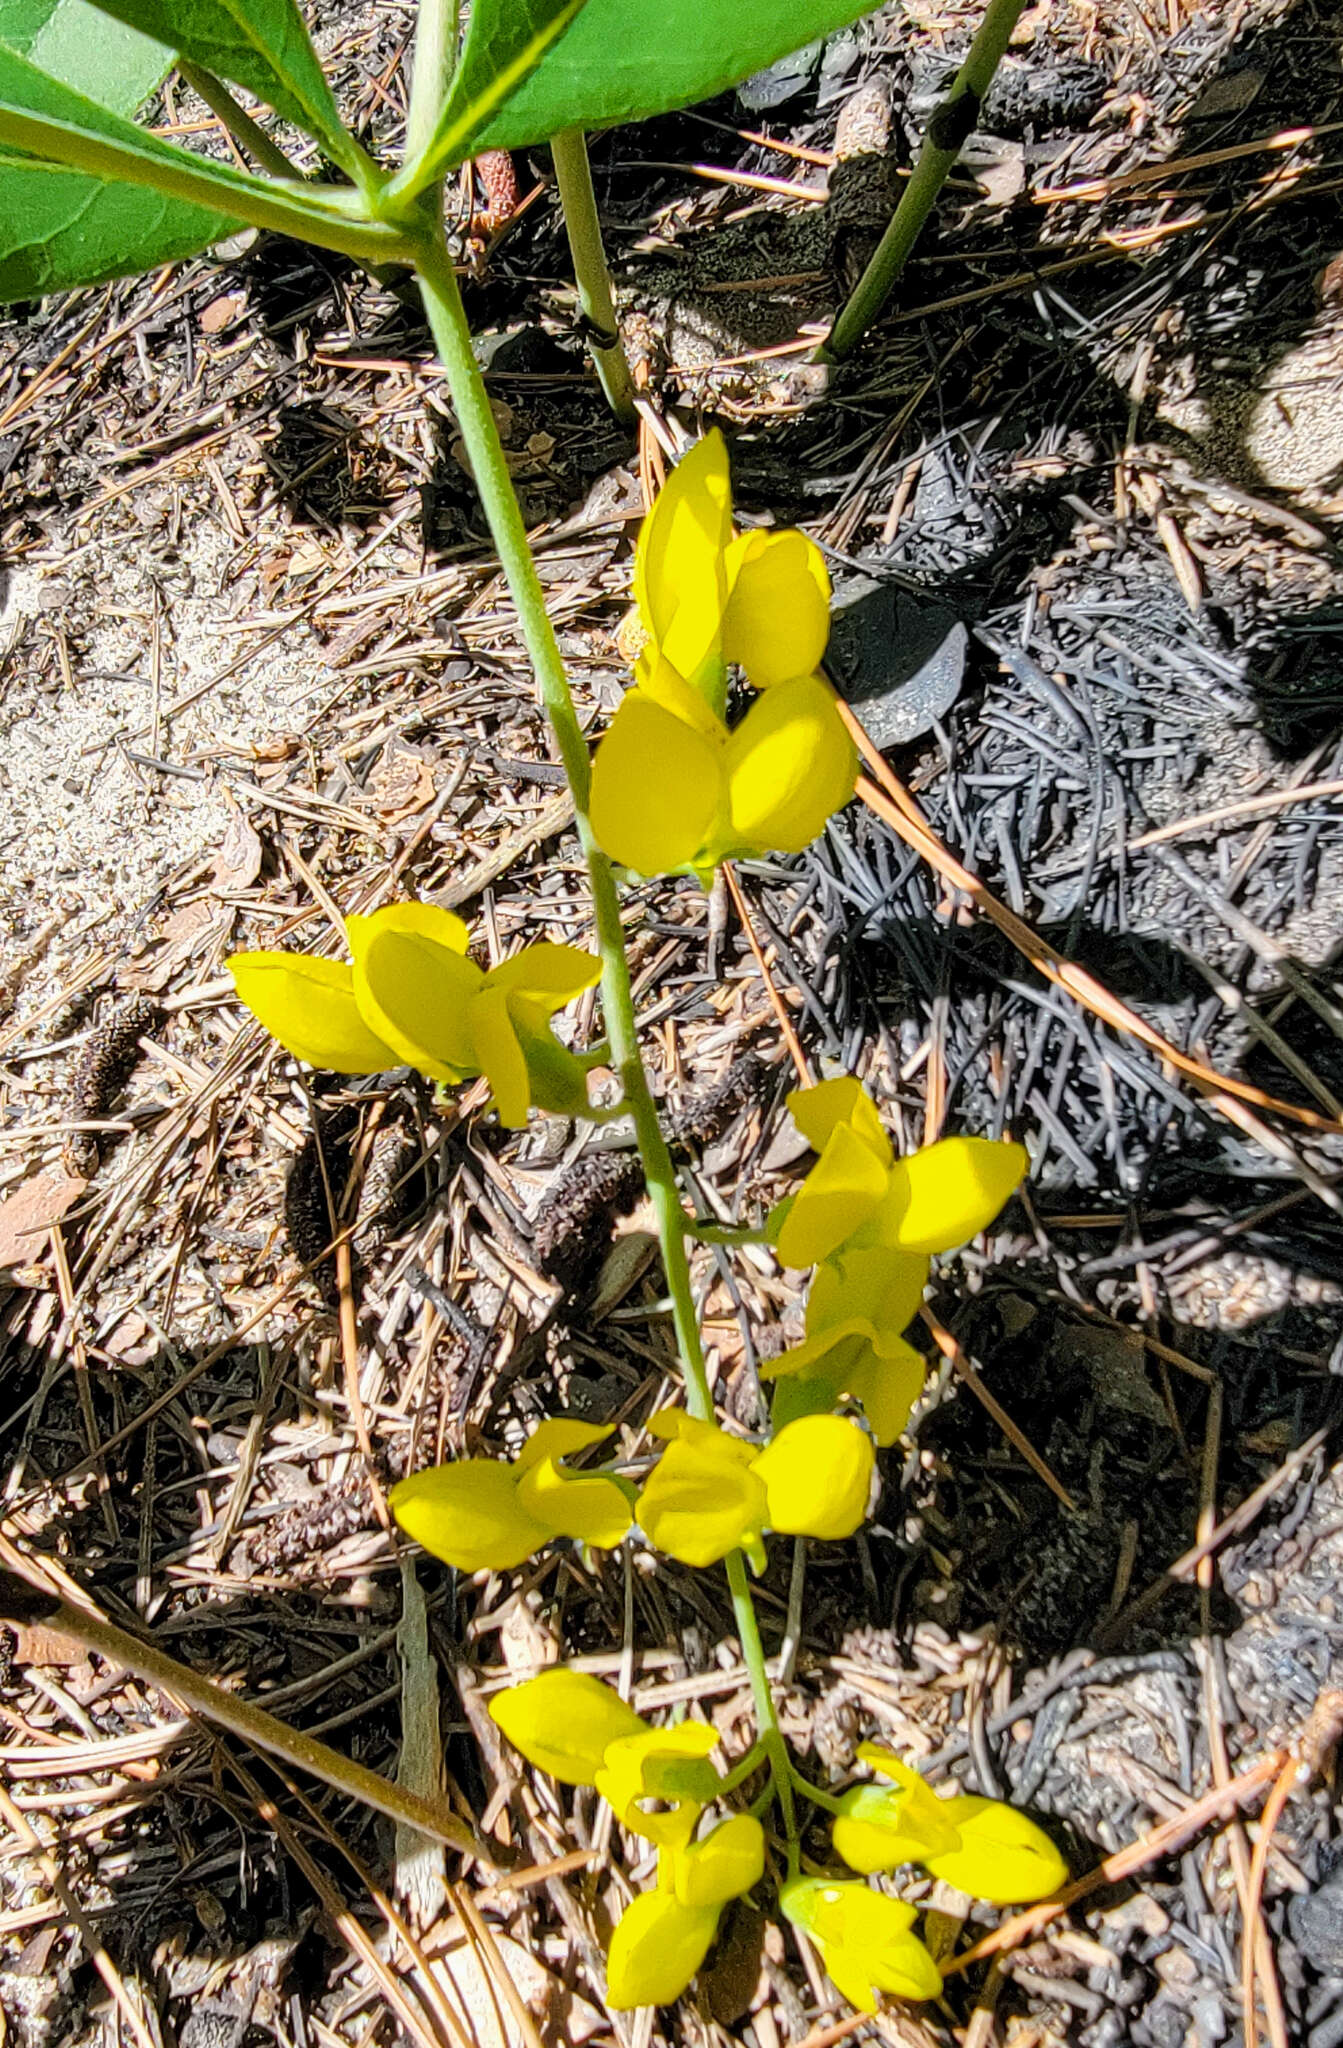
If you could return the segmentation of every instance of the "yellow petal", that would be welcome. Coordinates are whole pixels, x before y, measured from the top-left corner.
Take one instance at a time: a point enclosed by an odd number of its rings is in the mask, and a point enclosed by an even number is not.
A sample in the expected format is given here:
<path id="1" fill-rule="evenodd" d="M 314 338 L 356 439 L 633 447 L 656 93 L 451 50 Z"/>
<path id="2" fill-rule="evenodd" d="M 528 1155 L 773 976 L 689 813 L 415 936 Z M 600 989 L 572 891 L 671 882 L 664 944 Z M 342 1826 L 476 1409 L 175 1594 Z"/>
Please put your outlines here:
<path id="1" fill-rule="evenodd" d="M 752 1889 L 763 1878 L 765 1859 L 765 1836 L 759 1821 L 747 1814 L 738 1814 L 720 1823 L 706 1838 L 672 1855 L 673 1891 L 683 1905 L 718 1907 Z"/>
<path id="2" fill-rule="evenodd" d="M 754 530 L 737 537 L 727 551 L 726 563 L 730 592 L 722 629 L 725 660 L 741 665 L 753 687 L 762 690 L 801 676 L 811 675 L 821 663 L 829 636 L 830 581 L 822 553 L 808 537 L 794 528 L 775 531 Z"/>
<path id="3" fill-rule="evenodd" d="M 928 1256 L 890 1250 L 879 1246 L 860 1249 L 843 1248 L 820 1262 L 808 1295 L 805 1325 L 809 1339 L 828 1331 L 852 1326 L 855 1318 L 864 1318 L 872 1327 L 872 1341 L 879 1352 L 888 1343 L 895 1349 L 895 1341 L 908 1326 L 920 1306 L 929 1273 Z"/>
<path id="4" fill-rule="evenodd" d="M 726 1459 L 747 1466 L 752 1465 L 759 1454 L 757 1448 L 743 1439 L 731 1435 L 712 1421 L 694 1417 L 682 1408 L 669 1407 L 653 1412 L 645 1426 L 650 1433 L 666 1443 L 681 1442 L 705 1451 L 707 1455 Z"/>
<path id="5" fill-rule="evenodd" d="M 946 1252 L 967 1243 L 990 1224 L 1026 1175 L 1030 1161 L 1023 1145 L 967 1137 L 951 1137 L 919 1150 L 895 1164 L 887 1197 L 876 1225 L 883 1242 L 916 1253 Z"/>
<path id="6" fill-rule="evenodd" d="M 559 1459 L 608 1439 L 614 1433 L 612 1425 L 599 1425 L 568 1417 L 548 1417 L 536 1427 L 513 1463 L 513 1471 L 519 1478 L 546 1460 Z"/>
<path id="7" fill-rule="evenodd" d="M 366 933 L 391 931 L 420 937 L 460 955 L 466 955 L 469 942 L 469 930 L 463 920 L 450 910 L 430 903 L 414 901 L 385 906 L 361 918 L 360 923 Z"/>
<path id="8" fill-rule="evenodd" d="M 320 958 L 272 951 L 236 953 L 226 961 L 240 999 L 264 1027 L 290 1054 L 317 1067 L 347 1074 L 375 1073 L 401 1064 L 403 1056 L 366 1026 L 356 1005 L 350 965 Z"/>
<path id="9" fill-rule="evenodd" d="M 630 1497 L 613 1477 L 595 1473 L 568 1473 L 552 1458 L 542 1460 L 518 1480 L 518 1497 L 524 1510 L 554 1533 L 602 1549 L 618 1547 L 630 1529 L 632 1516 Z"/>
<path id="10" fill-rule="evenodd" d="M 636 690 L 626 695 L 595 754 L 590 797 L 592 828 L 603 850 L 614 860 L 646 876 L 674 872 L 689 864 L 712 835 L 725 799 L 724 748 Z"/>
<path id="11" fill-rule="evenodd" d="M 526 1560 L 551 1539 L 551 1529 L 531 1517 L 520 1504 L 513 1466 L 503 1461 L 468 1459 L 419 1472 L 397 1483 L 387 1498 L 400 1528 L 433 1555 L 462 1571 L 510 1569 Z"/>
<path id="12" fill-rule="evenodd" d="M 963 1794 L 944 1803 L 959 1837 L 956 1847 L 920 1858 L 933 1875 L 978 1899 L 1001 1905 L 1030 1903 L 1056 1891 L 1068 1878 L 1067 1866 L 1051 1839 L 1022 1813 L 1003 1802 Z"/>
<path id="13" fill-rule="evenodd" d="M 884 1786 L 860 1785 L 843 1795 L 833 1826 L 832 1841 L 836 1853 L 850 1868 L 865 1875 L 894 1870 L 905 1864 L 920 1862 L 930 1846 L 928 1838 L 915 1827 L 903 1824 L 899 1796 Z M 937 1838 L 946 1846 L 954 1846 L 957 1839 L 954 1830 L 948 1829 Z"/>
<path id="14" fill-rule="evenodd" d="M 907 1426 L 912 1409 L 922 1395 L 926 1380 L 926 1363 L 920 1354 L 902 1339 L 889 1340 L 880 1353 L 866 1348 L 842 1376 L 842 1391 L 860 1404 L 878 1446 L 884 1449 L 894 1444 Z"/>
<path id="15" fill-rule="evenodd" d="M 767 1490 L 767 1524 L 781 1534 L 807 1535 L 826 1541 L 841 1541 L 854 1534 L 866 1518 L 875 1459 L 872 1440 L 854 1421 L 832 1415 L 813 1415 L 792 1422 L 779 1432 L 757 1460 L 754 1471 Z"/>
<path id="16" fill-rule="evenodd" d="M 679 1441 L 670 1444 L 642 1490 L 635 1518 L 656 1547 L 683 1562 L 701 1568 L 717 1562 L 739 1546 L 758 1556 L 767 1505 L 764 1485 L 735 1452 Z"/>
<path id="17" fill-rule="evenodd" d="M 714 1938 L 720 1910 L 717 1906 L 688 1906 L 678 1901 L 671 1892 L 657 1890 L 639 1894 L 630 1902 L 613 1933 L 608 1952 L 606 2004 L 616 2010 L 669 2004 L 682 1994 L 698 1971 Z"/>
<path id="18" fill-rule="evenodd" d="M 636 686 L 640 694 L 657 704 L 719 745 L 725 737 L 722 715 L 726 697 L 725 671 L 721 688 L 716 687 L 717 678 L 704 678 L 704 689 L 691 684 L 662 656 L 651 649 L 636 664 Z"/>
<path id="19" fill-rule="evenodd" d="M 704 1807 L 716 1797 L 722 1784 L 707 1755 L 718 1745 L 718 1731 L 701 1722 L 687 1721 L 662 1729 L 646 1729 L 608 1744 L 596 1780 L 597 1788 L 624 1826 L 676 1852 L 685 1846 Z"/>
<path id="20" fill-rule="evenodd" d="M 596 955 L 571 946 L 539 941 L 524 948 L 485 974 L 485 986 L 543 1006 L 551 1015 L 600 979 L 602 963 Z"/>
<path id="21" fill-rule="evenodd" d="M 714 429 L 684 456 L 670 476 L 640 531 L 634 569 L 634 595 L 644 622 L 660 650 L 683 676 L 693 678 L 700 667 L 718 653 L 727 594 L 726 550 L 731 539 L 731 493 L 728 455 L 721 433 Z"/>
<path id="22" fill-rule="evenodd" d="M 828 818 L 847 803 L 854 789 L 858 758 L 829 687 L 810 675 L 778 686 L 759 699 L 730 737 L 726 755 L 733 843 L 752 851 L 800 852 L 819 834 Z"/>
<path id="23" fill-rule="evenodd" d="M 798 1129 L 818 1153 L 823 1151 L 832 1131 L 837 1123 L 847 1124 L 885 1166 L 890 1167 L 894 1157 L 892 1146 L 873 1101 L 861 1082 L 853 1075 L 844 1075 L 793 1091 L 784 1099 Z"/>
<path id="24" fill-rule="evenodd" d="M 835 1124 L 819 1160 L 796 1195 L 779 1235 L 777 1250 L 782 1264 L 800 1268 L 826 1259 L 876 1210 L 887 1188 L 888 1172 L 848 1123 Z"/>
<path id="25" fill-rule="evenodd" d="M 954 1847 L 957 1833 L 954 1817 L 956 1798 L 942 1799 L 917 1770 L 894 1752 L 879 1744 L 865 1741 L 858 1746 L 857 1755 L 860 1761 L 894 1782 L 884 1795 L 890 1803 L 889 1809 L 902 1831 L 917 1835 L 927 1850 L 940 1852 Z"/>
<path id="26" fill-rule="evenodd" d="M 592 1676 L 559 1666 L 493 1696 L 488 1712 L 510 1742 L 532 1763 L 566 1784 L 594 1786 L 606 1749 L 613 1743 L 645 1730 L 647 1724 L 617 1694 Z"/>
<path id="27" fill-rule="evenodd" d="M 398 1057 L 434 1079 L 455 1082 L 478 1071 L 467 1024 L 467 1007 L 484 980 L 480 969 L 444 940 L 450 935 L 441 911 L 433 920 L 422 915 L 433 906 L 400 905 L 387 912 L 347 919 L 347 931 L 354 959 L 354 993 L 362 1016 L 398 1052 Z M 442 931 L 444 939 L 431 935 L 434 930 Z"/>
<path id="28" fill-rule="evenodd" d="M 484 987 L 470 1002 L 467 1015 L 475 1066 L 489 1079 L 493 1101 L 502 1124 L 510 1128 L 524 1128 L 531 1097 L 525 1056 L 509 1010 L 509 998 L 503 989 Z"/>

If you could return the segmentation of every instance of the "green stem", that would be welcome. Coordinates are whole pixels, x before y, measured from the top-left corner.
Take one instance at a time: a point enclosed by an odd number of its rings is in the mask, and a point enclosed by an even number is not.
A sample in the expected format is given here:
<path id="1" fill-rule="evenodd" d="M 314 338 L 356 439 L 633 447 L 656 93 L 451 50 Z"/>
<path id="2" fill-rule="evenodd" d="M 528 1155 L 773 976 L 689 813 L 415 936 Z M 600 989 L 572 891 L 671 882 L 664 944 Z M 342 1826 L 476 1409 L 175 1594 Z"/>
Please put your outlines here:
<path id="1" fill-rule="evenodd" d="M 990 0 L 985 16 L 949 93 L 933 115 L 912 174 L 881 241 L 815 359 L 834 363 L 847 356 L 878 314 L 899 277 L 944 182 L 974 126 L 981 105 L 1025 4 L 1025 0 Z"/>
<path id="2" fill-rule="evenodd" d="M 580 727 L 481 372 L 476 361 L 454 271 L 440 230 L 418 242 L 415 261 L 424 304 L 487 518 L 574 800 L 576 829 L 588 868 L 602 972 L 603 1009 L 614 1064 L 634 1127 L 663 1256 L 690 1413 L 712 1420 L 713 1406 L 693 1299 L 686 1242 L 686 1216 L 640 1055 L 619 902 L 611 866 L 594 837 L 587 811 L 591 775 L 587 743 Z"/>
<path id="3" fill-rule="evenodd" d="M 797 1876 L 800 1866 L 800 1847 L 793 1791 L 793 1775 L 791 1762 L 776 1710 L 743 1553 L 735 1549 L 726 1559 L 727 1574 L 742 1653 L 749 1677 L 755 1708 L 760 1748 L 769 1762 L 773 1787 L 783 1815 L 788 1848 L 789 1878 Z"/>
<path id="4" fill-rule="evenodd" d="M 304 175 L 245 110 L 223 83 L 210 72 L 179 56 L 177 66 L 180 76 L 217 116 L 234 139 L 248 152 L 263 171 L 273 177 L 294 180 L 301 180 Z"/>
<path id="5" fill-rule="evenodd" d="M 631 424 L 636 420 L 633 381 L 621 339 L 613 300 L 584 131 L 571 127 L 552 136 L 551 146 L 564 221 L 574 267 L 585 337 L 610 408 L 620 421 Z"/>
<path id="6" fill-rule="evenodd" d="M 459 0 L 418 0 L 405 145 L 406 162 L 414 162 L 429 143 L 456 66 L 459 19 Z"/>

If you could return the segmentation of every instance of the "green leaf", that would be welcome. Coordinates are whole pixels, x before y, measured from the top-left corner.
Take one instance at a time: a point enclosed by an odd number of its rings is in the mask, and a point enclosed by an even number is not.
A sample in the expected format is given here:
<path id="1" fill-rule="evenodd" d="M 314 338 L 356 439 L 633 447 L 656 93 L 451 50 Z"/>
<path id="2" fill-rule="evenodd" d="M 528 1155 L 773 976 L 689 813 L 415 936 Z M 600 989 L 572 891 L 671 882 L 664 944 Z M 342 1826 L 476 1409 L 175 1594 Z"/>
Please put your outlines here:
<path id="1" fill-rule="evenodd" d="M 241 86 L 318 141 L 341 167 L 351 169 L 354 150 L 295 0 L 97 0 L 98 7 L 107 15 L 165 43 L 174 52 Z"/>
<path id="2" fill-rule="evenodd" d="M 711 97 L 786 54 L 832 32 L 868 12 L 875 0 L 588 0 L 573 26 L 472 138 L 472 150 L 519 147 L 545 140 L 564 128 L 608 126 L 664 113 Z M 512 0 L 495 0 L 509 13 Z"/>
<path id="3" fill-rule="evenodd" d="M 11 301 L 147 268 L 199 251 L 236 225 L 228 216 L 54 166 L 0 154 L 0 300 Z M 18 58 L 27 58 L 36 75 L 52 79 L 51 109 L 100 104 L 114 114 L 131 115 L 159 84 L 172 64 L 172 51 L 120 23 L 110 21 L 85 0 L 0 0 L 0 37 Z"/>
<path id="4" fill-rule="evenodd" d="M 207 246 L 247 221 L 374 261 L 405 260 L 398 233 L 358 217 L 358 196 L 349 190 L 255 178 L 160 140 L 0 44 L 0 297 L 13 298 L 93 282 L 154 266 Z"/>
<path id="5" fill-rule="evenodd" d="M 155 91 L 172 66 L 172 50 L 121 23 L 112 23 L 87 0 L 0 0 L 0 40 L 27 58 L 36 67 L 114 111 L 130 116 Z"/>
<path id="6" fill-rule="evenodd" d="M 407 167 L 389 189 L 389 198 L 408 197 L 420 191 L 485 146 L 480 137 L 577 16 L 585 0 L 473 0 L 467 33 L 458 65 L 431 138 L 420 157 Z"/>

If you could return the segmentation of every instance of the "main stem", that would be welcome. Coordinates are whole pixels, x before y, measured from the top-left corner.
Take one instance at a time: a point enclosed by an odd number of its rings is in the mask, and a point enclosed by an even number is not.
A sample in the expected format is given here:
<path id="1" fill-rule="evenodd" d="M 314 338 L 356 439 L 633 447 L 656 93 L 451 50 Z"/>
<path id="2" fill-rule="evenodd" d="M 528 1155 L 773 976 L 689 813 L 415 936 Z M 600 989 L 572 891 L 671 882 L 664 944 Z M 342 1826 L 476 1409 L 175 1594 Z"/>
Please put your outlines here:
<path id="1" fill-rule="evenodd" d="M 437 227 L 416 245 L 416 269 L 424 304 L 483 505 L 574 800 L 577 832 L 588 869 L 602 973 L 603 1008 L 613 1060 L 632 1121 L 658 1229 L 690 1413 L 711 1420 L 713 1407 L 692 1291 L 686 1240 L 687 1219 L 640 1055 L 622 922 L 613 872 L 592 831 L 588 813 L 590 771 L 587 743 L 580 727 L 482 376 L 474 354 L 454 269 Z"/>
<path id="2" fill-rule="evenodd" d="M 1025 0 L 990 0 L 986 14 L 948 94 L 933 115 L 913 171 L 883 237 L 817 356 L 817 361 L 835 362 L 848 355 L 881 309 L 899 277 L 944 182 L 974 126 L 981 105 L 1025 4 Z"/>
<path id="3" fill-rule="evenodd" d="M 574 799 L 576 827 L 588 869 L 602 970 L 601 986 L 608 1037 L 634 1128 L 655 1216 L 674 1317 L 689 1412 L 702 1420 L 712 1420 L 713 1406 L 692 1290 L 687 1249 L 687 1219 L 640 1055 L 620 907 L 611 866 L 594 838 L 588 814 L 590 774 L 587 744 L 579 724 L 480 369 L 476 361 L 454 271 L 440 229 L 435 227 L 417 251 L 417 270 L 424 303 L 498 555 L 511 592 Z M 800 1852 L 792 1781 L 786 1745 L 776 1712 L 744 1557 L 736 1550 L 725 1561 L 736 1623 L 753 1695 L 760 1737 L 785 1823 L 791 1876 L 797 1874 Z"/>
<path id="4" fill-rule="evenodd" d="M 627 423 L 635 422 L 634 385 L 621 339 L 613 300 L 584 131 L 573 127 L 552 136 L 551 145 L 565 227 L 572 256 L 586 341 L 610 407 L 617 418 Z"/>

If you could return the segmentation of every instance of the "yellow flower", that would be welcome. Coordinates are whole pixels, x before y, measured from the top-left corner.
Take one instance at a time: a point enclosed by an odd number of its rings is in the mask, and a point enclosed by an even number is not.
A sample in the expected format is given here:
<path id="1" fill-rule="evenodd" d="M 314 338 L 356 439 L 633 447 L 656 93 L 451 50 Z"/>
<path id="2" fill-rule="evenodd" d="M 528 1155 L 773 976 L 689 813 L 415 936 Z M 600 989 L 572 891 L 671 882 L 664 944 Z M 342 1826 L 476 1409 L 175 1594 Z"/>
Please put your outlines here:
<path id="1" fill-rule="evenodd" d="M 798 1194 L 774 1213 L 775 1239 L 781 1262 L 795 1267 L 816 1264 L 840 1248 L 880 1247 L 913 1255 L 950 1251 L 986 1229 L 1024 1177 L 1030 1162 L 1023 1146 L 968 1137 L 945 1138 L 897 1161 L 871 1100 L 854 1077 L 847 1076 L 791 1093 L 786 1100 L 796 1123 L 820 1155 Z"/>
<path id="2" fill-rule="evenodd" d="M 829 632 L 829 579 L 819 550 L 798 530 L 754 531 L 733 538 L 728 458 L 721 435 L 714 430 L 675 469 L 640 531 L 634 574 L 635 597 L 650 641 L 638 660 L 636 686 L 626 695 L 596 753 L 590 801 L 593 830 L 606 853 L 644 875 L 690 869 L 705 879 L 720 861 L 733 855 L 801 851 L 853 791 L 857 757 L 830 689 L 816 673 Z M 724 722 L 728 663 L 738 664 L 763 696 L 731 733 Z"/>
<path id="3" fill-rule="evenodd" d="M 995 1904 L 1029 1903 L 1053 1893 L 1066 1880 L 1067 1868 L 1051 1839 L 1022 1813 L 1003 1802 L 964 1793 L 941 1800 L 917 1772 L 892 1753 L 874 1744 L 863 1744 L 858 1757 L 895 1782 L 890 1787 L 858 1786 L 845 1795 L 832 1833 L 836 1851 L 852 1868 L 868 1874 L 914 1861 L 963 1892 Z"/>
<path id="4" fill-rule="evenodd" d="M 507 1738 L 530 1762 L 566 1784 L 594 1786 L 608 1746 L 646 1728 L 646 1722 L 609 1687 L 589 1675 L 558 1666 L 496 1695 L 489 1703 L 489 1714 Z"/>
<path id="5" fill-rule="evenodd" d="M 807 1300 L 805 1341 L 760 1366 L 761 1378 L 776 1381 L 771 1420 L 780 1429 L 800 1416 L 827 1414 L 845 1395 L 859 1403 L 880 1447 L 896 1442 L 925 1383 L 924 1359 L 902 1336 L 920 1304 L 929 1271 L 929 1258 L 876 1248 L 835 1252 L 817 1266 Z"/>
<path id="6" fill-rule="evenodd" d="M 703 880 L 720 861 L 733 856 L 802 851 L 852 794 L 857 758 L 829 688 L 816 676 L 803 676 L 778 685 L 757 701 L 733 732 L 716 716 L 706 725 L 702 703 L 693 720 L 668 707 L 677 694 L 665 663 L 627 693 L 596 753 L 590 799 L 592 826 L 602 848 L 621 865 L 647 875 L 693 869 Z"/>
<path id="7" fill-rule="evenodd" d="M 227 961 L 240 997 L 267 1030 L 295 1057 L 345 1073 L 368 1073 L 405 1063 L 440 1082 L 456 1083 L 484 1072 L 502 1122 L 515 1127 L 524 1124 L 529 1103 L 569 1115 L 587 1110 L 584 1063 L 557 1041 L 550 1027 L 553 1015 L 600 976 L 600 963 L 592 954 L 545 942 L 532 945 L 486 973 L 466 956 L 467 928 L 459 918 L 435 905 L 410 903 L 347 919 L 346 930 L 353 958 L 350 965 L 279 952 L 241 953 Z"/>
<path id="8" fill-rule="evenodd" d="M 420 1471 L 395 1484 L 388 1498 L 399 1526 L 433 1555 L 463 1571 L 510 1569 L 524 1561 L 553 1538 L 561 1535 L 598 1548 L 613 1548 L 622 1541 L 630 1526 L 630 1496 L 621 1482 L 600 1473 L 570 1473 L 558 1462 L 567 1454 L 607 1438 L 610 1428 L 554 1417 L 541 1423 L 515 1461 L 470 1458 Z"/>
<path id="9" fill-rule="evenodd" d="M 635 1898 L 617 1925 L 608 1953 L 608 2004 L 617 2009 L 670 2003 L 686 1989 L 709 1950 L 723 1905 L 753 1888 L 764 1872 L 764 1834 L 759 1822 L 749 1815 L 737 1815 L 721 1823 L 701 1842 L 660 1851 L 658 1889 Z"/>
<path id="10" fill-rule="evenodd" d="M 763 1570 L 765 1558 L 762 1535 L 768 1504 L 765 1486 L 751 1469 L 758 1454 L 755 1447 L 677 1409 L 666 1409 L 649 1418 L 649 1431 L 667 1441 L 667 1447 L 641 1491 L 635 1519 L 657 1548 L 696 1568 L 705 1568 L 741 1547 L 757 1571 Z"/>
<path id="11" fill-rule="evenodd" d="M 856 1423 L 826 1414 L 810 1414 L 784 1428 L 761 1450 L 679 1410 L 664 1410 L 650 1418 L 649 1428 L 669 1444 L 639 1496 L 636 1521 L 658 1548 L 688 1564 L 703 1568 L 742 1548 L 757 1573 L 765 1569 L 764 1529 L 837 1541 L 854 1533 L 866 1516 L 874 1459 L 871 1441 Z"/>
<path id="12" fill-rule="evenodd" d="M 679 1849 L 687 1845 L 704 1807 L 717 1796 L 722 1781 L 707 1758 L 719 1741 L 717 1730 L 703 1722 L 685 1721 L 666 1728 L 646 1727 L 607 1744 L 595 1784 L 623 1826 L 665 1847 Z"/>
<path id="13" fill-rule="evenodd" d="M 859 2011 L 875 2013 L 879 1991 L 909 1999 L 935 1998 L 942 1989 L 941 1973 L 921 1941 L 911 1931 L 915 1909 L 860 1884 L 816 1878 L 794 1879 L 780 1890 L 780 1902 L 786 1915 L 813 1940 L 836 1987 Z"/>

